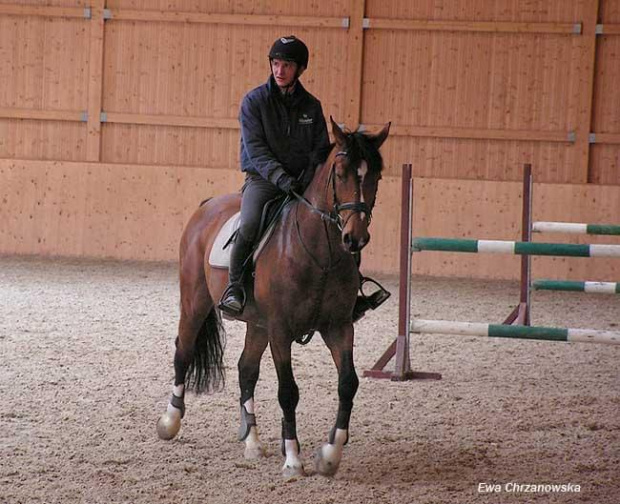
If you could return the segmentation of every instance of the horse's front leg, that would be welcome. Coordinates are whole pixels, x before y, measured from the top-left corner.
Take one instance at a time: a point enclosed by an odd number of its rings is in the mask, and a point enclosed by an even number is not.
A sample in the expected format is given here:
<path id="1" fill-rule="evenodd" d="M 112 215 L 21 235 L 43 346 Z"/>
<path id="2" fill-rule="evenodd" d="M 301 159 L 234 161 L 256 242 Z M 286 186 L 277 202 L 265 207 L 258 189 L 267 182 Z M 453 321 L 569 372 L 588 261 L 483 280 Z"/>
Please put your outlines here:
<path id="1" fill-rule="evenodd" d="M 254 397 L 255 387 L 259 377 L 260 362 L 268 343 L 267 332 L 254 324 L 248 323 L 246 332 L 244 349 L 238 363 L 240 393 L 241 423 L 239 430 L 239 440 L 245 442 L 245 450 L 244 455 L 246 459 L 253 459 L 265 457 L 265 449 L 260 441 L 256 424 L 254 405 Z"/>
<path id="2" fill-rule="evenodd" d="M 276 331 L 271 333 L 278 335 L 271 342 L 271 350 L 278 378 L 278 400 L 283 412 L 282 427 L 282 452 L 285 457 L 282 473 L 285 478 L 289 478 L 297 476 L 306 476 L 300 456 L 300 446 L 296 431 L 296 410 L 299 400 L 299 390 L 294 378 L 291 359 L 291 350 L 292 340 L 281 336 L 284 332 Z"/>
<path id="3" fill-rule="evenodd" d="M 329 435 L 327 444 L 323 445 L 316 453 L 315 464 L 317 472 L 325 476 L 333 476 L 338 470 L 342 456 L 343 448 L 348 440 L 348 436 L 350 417 L 353 405 L 353 400 L 359 385 L 359 380 L 356 373 L 353 360 L 353 324 L 349 322 L 336 329 L 332 329 L 323 336 L 326 344 L 329 348 L 338 370 L 338 386 L 339 404 L 336 422 Z"/>

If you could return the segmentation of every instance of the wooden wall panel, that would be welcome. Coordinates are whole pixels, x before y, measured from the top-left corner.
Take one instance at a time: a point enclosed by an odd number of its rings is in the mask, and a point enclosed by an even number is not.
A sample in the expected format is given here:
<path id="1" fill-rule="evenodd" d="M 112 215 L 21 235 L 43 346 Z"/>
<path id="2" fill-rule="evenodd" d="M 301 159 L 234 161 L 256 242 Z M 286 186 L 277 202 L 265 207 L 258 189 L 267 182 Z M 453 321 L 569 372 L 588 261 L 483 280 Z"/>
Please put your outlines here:
<path id="1" fill-rule="evenodd" d="M 103 108 L 106 113 L 115 113 L 232 119 L 236 122 L 240 103 L 245 93 L 266 81 L 269 75 L 268 54 L 271 44 L 283 30 L 263 27 L 238 27 L 227 25 L 119 22 L 109 22 L 106 34 Z M 170 164 L 200 165 L 204 160 L 215 161 L 214 167 L 236 167 L 237 155 L 231 157 L 231 142 L 238 149 L 239 132 L 192 128 L 188 130 L 166 126 L 160 127 L 109 124 L 104 127 L 102 159 L 107 162 Z M 320 97 L 327 115 L 343 119 L 347 88 L 346 65 L 335 66 L 331 63 L 346 53 L 346 30 L 300 28 L 294 31 L 312 48 L 311 61 L 302 81 L 310 92 Z M 150 143 L 157 136 L 158 144 Z"/>
<path id="2" fill-rule="evenodd" d="M 530 161 L 537 167 L 539 180 L 554 182 L 575 182 L 584 178 L 578 150 L 567 135 L 579 125 L 585 83 L 579 59 L 584 50 L 580 36 L 571 34 L 495 33 L 477 33 L 450 31 L 372 29 L 374 18 L 469 22 L 474 21 L 536 23 L 567 23 L 582 19 L 584 2 L 573 2 L 568 9 L 565 2 L 502 2 L 500 7 L 497 2 L 380 2 L 370 0 L 367 5 L 367 16 L 372 19 L 365 39 L 362 123 L 378 124 L 386 116 L 397 124 L 441 130 L 445 128 L 493 130 L 500 136 L 503 131 L 508 140 L 466 140 L 450 138 L 425 139 L 404 134 L 391 144 L 395 152 L 387 155 L 388 163 L 397 166 L 411 160 L 416 175 L 425 176 L 512 180 L 521 178 L 513 168 Z M 509 141 L 511 133 L 524 131 L 565 133 L 565 140 L 552 143 Z"/>
<path id="3" fill-rule="evenodd" d="M 77 19 L 55 19 L 15 16 L 1 16 L 0 24 L 0 109 L 24 109 L 34 111 L 87 111 L 88 65 L 87 22 Z M 29 159 L 78 160 L 85 158 L 85 128 L 83 124 L 72 122 L 6 119 L 0 119 L 0 157 Z"/>
<path id="4" fill-rule="evenodd" d="M 0 219 L 6 224 L 0 228 L 0 254 L 62 255 L 147 260 L 176 260 L 181 229 L 203 198 L 239 190 L 242 182 L 241 173 L 224 170 L 171 166 L 122 165 L 118 164 L 0 160 Z M 520 182 L 471 181 L 425 178 L 414 181 L 414 235 L 515 240 L 520 237 L 521 186 Z M 610 223 L 616 222 L 620 211 L 620 186 L 534 184 L 534 219 Z M 381 183 L 371 231 L 371 242 L 364 253 L 363 266 L 365 270 L 394 274 L 398 269 L 400 198 L 400 178 L 386 176 Z M 441 276 L 517 279 L 519 262 L 516 256 L 424 252 L 414 254 L 414 273 Z M 620 276 L 620 261 L 610 258 L 551 258 L 535 257 L 533 263 L 535 277 L 548 276 L 578 280 L 601 280 L 616 281 Z M 580 243 L 620 243 L 613 237 L 580 237 L 573 235 L 535 235 L 534 240 Z"/>
<path id="5" fill-rule="evenodd" d="M 592 169 L 592 182 L 596 184 L 611 185 L 620 185 L 620 144 L 613 144 L 611 145 L 593 145 L 591 157 Z"/>
<path id="6" fill-rule="evenodd" d="M 203 199 L 226 192 L 236 192 L 241 185 L 242 175 L 224 170 L 213 170 L 183 167 L 163 167 L 115 165 L 96 163 L 48 163 L 41 161 L 0 161 L 0 216 L 5 224 L 0 230 L 0 254 L 56 255 L 145 260 L 176 260 L 182 227 Z"/>
<path id="7" fill-rule="evenodd" d="M 600 134 L 614 134 L 618 139 L 617 143 L 604 145 L 594 144 L 592 148 L 591 171 L 592 175 L 591 182 L 599 184 L 620 184 L 620 96 L 618 82 L 620 82 L 620 34 L 610 35 L 605 35 L 605 26 L 614 25 L 620 26 L 620 0 L 608 0 L 603 3 L 601 10 L 601 22 L 603 26 L 603 35 L 599 37 L 598 41 L 596 61 L 596 72 L 593 109 L 593 130 L 600 138 Z"/>
<path id="8" fill-rule="evenodd" d="M 499 180 L 520 180 L 523 163 L 531 163 L 537 180 L 548 182 L 560 180 L 567 181 L 566 167 L 573 165 L 575 154 L 575 148 L 564 144 L 539 142 L 415 138 L 402 136 L 395 136 L 383 147 L 387 173 L 396 176 L 404 162 L 412 163 L 415 176 L 428 177 Z"/>
<path id="9" fill-rule="evenodd" d="M 601 5 L 600 12 L 600 19 L 601 23 L 616 24 L 620 24 L 620 0 L 604 0 Z"/>
<path id="10" fill-rule="evenodd" d="M 173 164 L 191 166 L 238 169 L 239 147 L 239 132 L 235 130 L 200 128 L 168 127 L 140 125 L 104 124 L 102 131 L 103 143 L 105 147 L 103 154 L 103 162 L 131 164 Z"/>
<path id="11" fill-rule="evenodd" d="M 86 110 L 87 106 L 88 47 L 87 40 L 87 23 L 78 19 L 51 19 L 15 16 L 1 16 L 0 21 L 0 54 L 2 58 L 0 68 L 0 107 L 54 110 Z"/>
<path id="12" fill-rule="evenodd" d="M 433 126 L 447 126 L 518 130 L 569 130 L 576 120 L 569 92 L 572 52 L 572 38 L 568 36 L 540 35 L 474 34 L 469 33 L 393 32 L 386 30 L 370 31 L 366 40 L 364 76 L 364 122 L 376 124 L 378 114 L 390 114 L 398 124 Z"/>
<path id="13" fill-rule="evenodd" d="M 73 122 L 42 121 L 14 119 L 0 119 L 0 158 L 19 159 L 31 159 L 76 161 L 85 159 L 86 143 L 86 129 L 84 123 Z"/>

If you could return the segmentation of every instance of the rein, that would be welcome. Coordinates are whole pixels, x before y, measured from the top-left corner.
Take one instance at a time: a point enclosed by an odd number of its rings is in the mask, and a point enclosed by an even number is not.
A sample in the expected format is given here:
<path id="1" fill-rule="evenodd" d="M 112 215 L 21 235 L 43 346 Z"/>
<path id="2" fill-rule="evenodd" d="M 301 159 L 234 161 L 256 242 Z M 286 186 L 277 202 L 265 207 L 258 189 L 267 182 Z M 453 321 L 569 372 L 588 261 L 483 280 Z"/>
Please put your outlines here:
<path id="1" fill-rule="evenodd" d="M 335 178 L 334 174 L 335 170 L 335 163 L 332 163 L 328 183 L 331 181 L 332 194 L 334 203 L 334 207 L 332 211 L 325 211 L 320 209 L 315 206 L 305 197 L 293 191 L 294 197 L 300 202 L 307 206 L 311 210 L 319 215 L 324 222 L 329 222 L 336 225 L 341 232 L 348 221 L 355 213 L 366 213 L 369 225 L 372 217 L 372 209 L 364 202 L 353 202 L 339 203 L 337 195 Z M 348 210 L 352 212 L 346 220 L 343 220 L 340 212 Z M 339 151 L 334 157 L 349 155 L 346 151 Z"/>

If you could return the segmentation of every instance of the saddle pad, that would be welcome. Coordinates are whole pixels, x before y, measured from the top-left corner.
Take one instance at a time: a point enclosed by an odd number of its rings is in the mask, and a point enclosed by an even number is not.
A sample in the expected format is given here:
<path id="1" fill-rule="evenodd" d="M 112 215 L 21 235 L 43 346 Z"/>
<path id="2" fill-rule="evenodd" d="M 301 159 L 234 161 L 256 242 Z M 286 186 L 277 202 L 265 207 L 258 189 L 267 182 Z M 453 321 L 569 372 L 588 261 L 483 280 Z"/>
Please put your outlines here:
<path id="1" fill-rule="evenodd" d="M 234 232 L 238 229 L 240 222 L 240 212 L 236 212 L 221 228 L 215 240 L 209 256 L 209 264 L 213 267 L 229 269 L 230 260 L 230 253 L 232 249 L 232 243 L 228 243 L 228 247 L 224 248 L 229 241 Z"/>
<path id="2" fill-rule="evenodd" d="M 228 269 L 230 264 L 230 256 L 233 244 L 228 242 L 239 227 L 240 223 L 240 212 L 237 212 L 223 225 L 215 239 L 214 243 L 209 256 L 209 263 L 212 267 Z M 253 263 L 255 264 L 258 257 L 275 229 L 275 220 L 269 226 L 262 237 L 253 255 Z"/>

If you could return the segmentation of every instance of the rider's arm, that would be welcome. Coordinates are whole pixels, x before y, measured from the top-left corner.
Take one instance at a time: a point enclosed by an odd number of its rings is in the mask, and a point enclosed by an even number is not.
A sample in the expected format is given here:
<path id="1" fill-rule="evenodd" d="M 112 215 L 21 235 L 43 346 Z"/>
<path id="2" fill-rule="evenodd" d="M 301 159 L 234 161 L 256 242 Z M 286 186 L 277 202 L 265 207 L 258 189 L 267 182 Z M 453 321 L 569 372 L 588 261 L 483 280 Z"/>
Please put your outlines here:
<path id="1" fill-rule="evenodd" d="M 239 119 L 241 126 L 241 137 L 245 151 L 255 171 L 265 179 L 276 185 L 280 177 L 288 175 L 285 171 L 283 166 L 277 159 L 268 145 L 260 112 L 259 105 L 255 99 L 250 96 L 246 96 L 243 100 L 240 111 Z"/>

